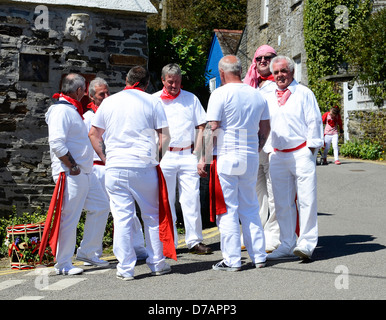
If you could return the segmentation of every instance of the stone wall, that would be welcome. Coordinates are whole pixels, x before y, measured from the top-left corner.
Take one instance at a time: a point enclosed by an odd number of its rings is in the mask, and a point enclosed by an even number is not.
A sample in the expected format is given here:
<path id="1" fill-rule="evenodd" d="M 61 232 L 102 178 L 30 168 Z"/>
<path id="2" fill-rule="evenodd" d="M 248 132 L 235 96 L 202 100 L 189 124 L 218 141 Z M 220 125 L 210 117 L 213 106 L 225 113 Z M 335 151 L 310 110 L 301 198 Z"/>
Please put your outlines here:
<path id="1" fill-rule="evenodd" d="M 270 0 L 268 7 L 268 19 L 264 18 L 264 8 L 265 0 L 249 0 L 247 8 L 247 23 L 240 46 L 238 55 L 241 59 L 243 63 L 243 70 L 245 75 L 251 62 L 257 48 L 263 44 L 267 44 L 271 46 L 281 55 L 286 55 L 298 61 L 301 68 L 301 82 L 307 85 L 306 59 L 306 55 L 304 47 L 303 26 L 303 13 L 304 1 L 300 0 Z"/>
<path id="2" fill-rule="evenodd" d="M 48 208 L 54 185 L 51 176 L 49 150 L 47 137 L 48 132 L 44 117 L 47 109 L 54 100 L 50 97 L 59 91 L 62 76 L 72 72 L 82 73 L 89 81 L 97 75 L 108 80 L 112 94 L 124 88 L 125 76 L 131 66 L 139 64 L 146 65 L 148 54 L 146 22 L 147 16 L 143 14 L 130 14 L 119 11 L 103 11 L 96 8 L 79 8 L 48 5 L 37 11 L 37 5 L 8 3 L 3 0 L 0 5 L 0 177 L 0 216 L 10 211 L 14 204 L 18 212 L 31 212 L 37 207 Z M 66 31 L 67 20 L 73 13 L 83 13 L 89 16 L 88 28 L 90 32 L 85 39 L 75 37 Z"/>

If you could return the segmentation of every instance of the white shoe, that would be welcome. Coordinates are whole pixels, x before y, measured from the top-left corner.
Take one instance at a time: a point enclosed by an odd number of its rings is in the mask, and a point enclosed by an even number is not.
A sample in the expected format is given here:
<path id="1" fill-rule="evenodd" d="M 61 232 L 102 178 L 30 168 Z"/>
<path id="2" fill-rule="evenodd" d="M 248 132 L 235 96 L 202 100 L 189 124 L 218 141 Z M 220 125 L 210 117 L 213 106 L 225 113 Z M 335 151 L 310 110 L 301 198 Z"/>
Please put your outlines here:
<path id="1" fill-rule="evenodd" d="M 102 260 L 96 257 L 90 258 L 81 257 L 77 255 L 76 258 L 76 260 L 82 261 L 91 265 L 102 267 L 107 267 L 109 266 L 109 262 L 104 260 Z"/>
<path id="2" fill-rule="evenodd" d="M 129 281 L 134 279 L 134 277 L 132 276 L 125 276 L 121 275 L 118 271 L 116 274 L 116 278 L 126 281 Z"/>
<path id="3" fill-rule="evenodd" d="M 77 267 L 71 266 L 70 267 L 58 268 L 56 267 L 54 268 L 57 275 L 77 275 L 83 273 L 83 269 Z"/>
<path id="4" fill-rule="evenodd" d="M 166 262 L 165 265 L 161 270 L 152 272 L 151 274 L 157 276 L 169 273 L 171 272 L 171 268 Z"/>
<path id="5" fill-rule="evenodd" d="M 310 250 L 299 248 L 301 247 L 295 247 L 293 254 L 297 256 L 302 260 L 310 260 L 312 254 L 308 251 Z"/>
<path id="6" fill-rule="evenodd" d="M 267 261 L 268 260 L 286 260 L 297 259 L 297 256 L 289 252 L 284 252 L 277 249 L 270 253 L 266 256 Z"/>
<path id="7" fill-rule="evenodd" d="M 266 266 L 266 262 L 257 262 L 259 263 L 255 263 L 255 267 L 258 268 L 264 268 Z"/>

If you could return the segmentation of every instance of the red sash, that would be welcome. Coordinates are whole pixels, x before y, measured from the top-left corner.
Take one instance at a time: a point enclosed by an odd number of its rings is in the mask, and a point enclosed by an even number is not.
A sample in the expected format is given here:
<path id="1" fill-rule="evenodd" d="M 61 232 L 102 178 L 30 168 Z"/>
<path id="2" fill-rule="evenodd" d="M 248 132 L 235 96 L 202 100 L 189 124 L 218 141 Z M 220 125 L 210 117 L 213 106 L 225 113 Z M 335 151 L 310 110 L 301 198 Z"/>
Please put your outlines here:
<path id="1" fill-rule="evenodd" d="M 167 91 L 165 87 L 164 86 L 161 94 L 160 97 L 163 100 L 173 100 L 177 98 L 181 92 L 181 88 L 179 91 L 177 95 L 175 96 L 172 95 L 168 92 Z"/>
<path id="2" fill-rule="evenodd" d="M 213 160 L 210 166 L 209 187 L 210 210 L 210 221 L 215 222 L 216 215 L 219 215 L 227 212 L 227 210 L 222 190 L 220 182 L 218 177 L 217 170 L 217 157 L 213 155 Z"/>
<path id="3" fill-rule="evenodd" d="M 42 260 L 44 252 L 48 242 L 51 248 L 53 256 L 57 257 L 56 256 L 57 244 L 59 232 L 60 224 L 61 213 L 63 200 L 63 192 L 64 192 L 66 176 L 64 172 L 61 172 L 57 181 L 48 211 L 44 229 L 40 246 L 39 250 L 40 264 Z M 52 222 L 52 227 L 50 226 Z"/>
<path id="4" fill-rule="evenodd" d="M 274 148 L 275 153 L 276 151 L 285 152 L 292 152 L 300 149 L 306 146 L 307 145 L 306 141 L 296 147 L 294 148 L 280 150 L 276 148 Z"/>
<path id="5" fill-rule="evenodd" d="M 174 233 L 173 222 L 168 196 L 167 186 L 161 169 L 159 165 L 156 166 L 158 176 L 159 192 L 159 234 L 160 240 L 163 244 L 163 252 L 164 256 L 173 259 L 177 261 L 177 257 L 176 252 L 174 241 Z"/>
<path id="6" fill-rule="evenodd" d="M 78 112 L 82 118 L 83 119 L 84 119 L 83 114 L 83 108 L 81 102 L 61 93 L 59 94 L 57 93 L 53 95 L 53 97 L 54 99 L 63 98 L 68 102 L 75 106 Z"/>

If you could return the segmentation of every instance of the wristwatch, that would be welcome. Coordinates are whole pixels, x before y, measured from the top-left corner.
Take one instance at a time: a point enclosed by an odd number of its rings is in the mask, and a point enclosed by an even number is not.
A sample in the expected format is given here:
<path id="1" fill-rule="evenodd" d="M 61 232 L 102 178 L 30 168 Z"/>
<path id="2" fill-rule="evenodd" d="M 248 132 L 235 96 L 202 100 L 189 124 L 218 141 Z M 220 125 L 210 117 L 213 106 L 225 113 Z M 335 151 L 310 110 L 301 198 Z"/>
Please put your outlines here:
<path id="1" fill-rule="evenodd" d="M 70 172 L 76 172 L 80 169 L 78 165 L 74 165 L 76 166 L 72 166 L 70 170 L 72 171 Z"/>

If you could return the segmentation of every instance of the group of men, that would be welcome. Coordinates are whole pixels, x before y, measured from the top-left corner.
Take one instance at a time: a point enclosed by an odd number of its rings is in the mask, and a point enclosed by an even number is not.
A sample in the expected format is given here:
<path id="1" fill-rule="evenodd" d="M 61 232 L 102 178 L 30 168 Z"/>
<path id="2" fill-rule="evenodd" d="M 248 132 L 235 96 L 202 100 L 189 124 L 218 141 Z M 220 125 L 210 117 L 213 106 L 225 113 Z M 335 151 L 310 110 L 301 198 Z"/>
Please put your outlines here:
<path id="1" fill-rule="evenodd" d="M 177 246 L 176 214 L 175 207 L 177 185 L 185 229 L 185 242 L 191 253 L 208 254 L 213 250 L 203 243 L 199 187 L 200 177 L 206 177 L 209 164 L 211 206 L 220 232 L 223 260 L 213 266 L 215 270 L 236 271 L 241 269 L 241 249 L 244 244 L 254 266 L 258 268 L 265 266 L 266 260 L 296 257 L 310 258 L 317 243 L 315 156 L 317 151 L 323 144 L 322 119 L 312 91 L 294 81 L 294 65 L 291 59 L 276 55 L 276 51 L 267 45 L 257 50 L 252 64 L 243 83 L 240 60 L 232 55 L 222 58 L 219 65 L 222 86 L 211 94 L 206 113 L 196 95 L 181 89 L 182 74 L 178 64 L 169 64 L 162 69 L 163 89 L 151 95 L 145 92 L 149 82 L 149 72 L 141 66 L 134 67 L 127 73 L 126 88 L 110 96 L 108 84 L 98 77 L 89 84 L 90 110 L 83 114 L 80 102 L 86 91 L 86 80 L 78 74 L 69 74 L 63 80 L 59 100 L 48 109 L 46 116 L 54 182 L 63 171 L 66 177 L 61 221 L 58 240 L 55 269 L 57 274 L 80 274 L 84 270 L 71 264 L 75 248 L 76 228 L 83 208 L 87 211 L 83 240 L 77 250 L 76 258 L 85 263 L 104 267 L 109 263 L 101 258 L 102 240 L 109 212 L 113 214 L 114 226 L 113 250 L 117 260 L 117 279 L 133 280 L 136 261 L 144 258 L 154 276 L 169 273 L 172 269 L 166 261 L 165 247 L 171 242 L 174 250 Z M 172 219 L 170 228 L 161 225 L 165 204 Z M 136 203 L 140 209 L 143 228 L 136 212 Z M 299 236 L 295 232 L 297 218 L 299 222 Z M 300 206 L 297 212 L 295 196 Z"/>

